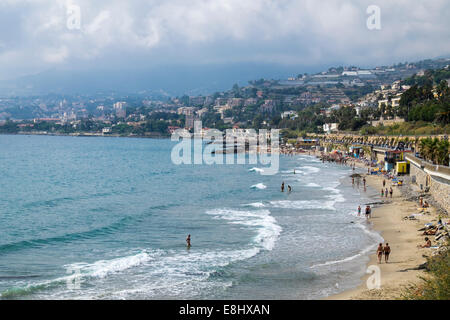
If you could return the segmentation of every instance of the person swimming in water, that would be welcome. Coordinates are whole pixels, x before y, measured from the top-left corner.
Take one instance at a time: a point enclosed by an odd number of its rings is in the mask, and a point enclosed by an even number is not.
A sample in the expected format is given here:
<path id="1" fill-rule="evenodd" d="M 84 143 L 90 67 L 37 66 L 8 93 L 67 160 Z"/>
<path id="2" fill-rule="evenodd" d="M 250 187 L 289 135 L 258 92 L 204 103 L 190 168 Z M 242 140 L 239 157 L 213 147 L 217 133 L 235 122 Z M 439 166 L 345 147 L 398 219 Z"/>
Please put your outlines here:
<path id="1" fill-rule="evenodd" d="M 187 247 L 190 248 L 191 246 L 191 235 L 189 234 L 186 239 Z"/>
<path id="2" fill-rule="evenodd" d="M 291 186 L 289 184 L 288 186 L 288 192 L 291 192 L 292 190 Z"/>

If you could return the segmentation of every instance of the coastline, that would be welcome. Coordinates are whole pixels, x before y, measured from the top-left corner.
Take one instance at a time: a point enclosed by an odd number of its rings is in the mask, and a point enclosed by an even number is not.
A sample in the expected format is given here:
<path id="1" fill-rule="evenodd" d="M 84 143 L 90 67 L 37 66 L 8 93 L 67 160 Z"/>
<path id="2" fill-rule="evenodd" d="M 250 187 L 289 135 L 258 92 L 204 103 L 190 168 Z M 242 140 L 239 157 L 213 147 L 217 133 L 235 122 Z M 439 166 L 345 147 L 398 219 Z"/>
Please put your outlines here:
<path id="1" fill-rule="evenodd" d="M 431 221 L 437 221 L 437 209 L 430 207 L 427 215 L 417 216 L 417 220 L 405 220 L 404 217 L 418 212 L 418 204 L 412 201 L 407 200 L 398 187 L 394 187 L 393 198 L 383 198 L 385 203 L 372 206 L 372 219 L 370 219 L 373 229 L 381 235 L 386 243 L 391 247 L 391 253 L 388 264 L 384 263 L 384 256 L 380 265 L 378 262 L 375 249 L 370 252 L 368 266 L 374 265 L 380 267 L 381 288 L 369 290 L 366 283 L 371 273 L 364 275 L 359 286 L 324 298 L 324 300 L 389 300 L 400 299 L 405 288 L 420 281 L 419 277 L 425 273 L 421 270 L 417 270 L 418 266 L 426 262 L 426 256 L 431 256 L 432 249 L 422 248 L 417 248 L 418 244 L 424 244 L 424 237 L 418 230 Z M 381 190 L 383 177 L 377 176 L 365 175 L 368 186 L 377 190 Z M 359 168 L 367 168 L 361 163 L 355 163 Z M 374 200 L 381 201 L 381 196 L 376 196 Z M 386 186 L 391 186 L 388 179 Z"/>

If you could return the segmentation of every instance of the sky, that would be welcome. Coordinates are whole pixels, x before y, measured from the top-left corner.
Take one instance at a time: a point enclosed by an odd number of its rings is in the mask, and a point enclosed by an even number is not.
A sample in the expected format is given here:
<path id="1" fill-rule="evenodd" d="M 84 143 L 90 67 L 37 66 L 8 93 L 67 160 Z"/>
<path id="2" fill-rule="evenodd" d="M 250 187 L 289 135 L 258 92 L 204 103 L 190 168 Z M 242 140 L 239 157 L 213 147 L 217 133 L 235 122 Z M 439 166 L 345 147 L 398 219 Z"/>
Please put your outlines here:
<path id="1" fill-rule="evenodd" d="M 284 76 L 291 69 L 293 75 L 316 68 L 337 65 L 374 66 L 450 55 L 450 1 L 442 0 L 198 0 L 0 0 L 0 79 L 4 80 L 56 70 L 93 73 L 113 70 L 130 73 L 164 67 L 176 76 L 176 70 L 195 67 L 212 73 L 229 68 L 243 78 L 258 75 L 258 69 L 271 74 L 278 66 Z M 367 21 L 373 18 L 373 11 L 367 12 L 369 6 L 379 7 L 379 28 L 368 28 Z M 243 65 L 254 66 L 244 72 L 238 73 Z"/>

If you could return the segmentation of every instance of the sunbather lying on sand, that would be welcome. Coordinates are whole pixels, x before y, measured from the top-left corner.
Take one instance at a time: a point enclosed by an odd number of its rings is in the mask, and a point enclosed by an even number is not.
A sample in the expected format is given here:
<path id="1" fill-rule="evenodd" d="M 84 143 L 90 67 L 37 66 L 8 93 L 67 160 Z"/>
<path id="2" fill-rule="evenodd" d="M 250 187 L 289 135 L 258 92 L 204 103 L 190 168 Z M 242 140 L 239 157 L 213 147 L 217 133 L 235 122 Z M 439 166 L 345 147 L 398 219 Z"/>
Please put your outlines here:
<path id="1" fill-rule="evenodd" d="M 430 230 L 425 230 L 423 233 L 423 235 L 435 235 L 437 231 L 437 229 L 428 229 Z"/>

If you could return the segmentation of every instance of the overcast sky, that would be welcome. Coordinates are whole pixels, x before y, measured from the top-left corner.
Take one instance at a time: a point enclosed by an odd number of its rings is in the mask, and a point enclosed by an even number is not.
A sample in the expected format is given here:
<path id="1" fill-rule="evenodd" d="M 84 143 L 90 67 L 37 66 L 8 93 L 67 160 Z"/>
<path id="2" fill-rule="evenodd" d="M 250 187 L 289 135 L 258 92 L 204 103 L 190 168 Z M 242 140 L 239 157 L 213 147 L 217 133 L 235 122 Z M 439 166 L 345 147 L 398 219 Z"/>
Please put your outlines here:
<path id="1" fill-rule="evenodd" d="M 224 65 L 236 63 L 278 64 L 286 66 L 331 65 L 336 63 L 369 66 L 416 60 L 450 54 L 450 0 L 277 0 L 162 0 L 0 0 L 0 79 L 35 73 L 53 68 L 68 69 L 134 69 L 159 65 Z M 381 30 L 368 30 L 366 22 L 369 16 L 366 11 L 368 5 L 378 5 L 381 10 Z M 80 28 L 76 29 L 76 13 L 66 11 L 74 6 L 80 7 Z"/>

